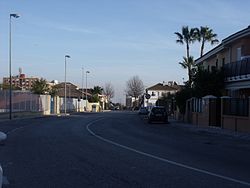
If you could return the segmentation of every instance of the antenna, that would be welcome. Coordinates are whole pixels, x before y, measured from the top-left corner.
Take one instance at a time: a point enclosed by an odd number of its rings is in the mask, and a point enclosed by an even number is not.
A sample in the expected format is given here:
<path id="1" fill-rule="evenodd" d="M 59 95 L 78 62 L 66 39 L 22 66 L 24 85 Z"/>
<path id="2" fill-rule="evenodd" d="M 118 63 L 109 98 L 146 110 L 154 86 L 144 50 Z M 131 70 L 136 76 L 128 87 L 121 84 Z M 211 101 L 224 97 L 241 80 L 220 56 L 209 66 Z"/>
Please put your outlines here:
<path id="1" fill-rule="evenodd" d="M 22 73 L 22 69 L 23 68 L 19 67 L 19 77 Z"/>

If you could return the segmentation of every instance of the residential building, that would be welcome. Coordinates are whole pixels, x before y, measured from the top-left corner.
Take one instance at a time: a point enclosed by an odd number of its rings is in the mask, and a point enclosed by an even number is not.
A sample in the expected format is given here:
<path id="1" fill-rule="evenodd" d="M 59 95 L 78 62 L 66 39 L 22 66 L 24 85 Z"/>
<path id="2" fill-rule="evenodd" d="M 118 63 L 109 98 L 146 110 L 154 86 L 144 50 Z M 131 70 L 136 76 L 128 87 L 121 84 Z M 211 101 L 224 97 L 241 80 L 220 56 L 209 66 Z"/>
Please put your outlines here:
<path id="1" fill-rule="evenodd" d="M 66 96 L 68 99 L 66 100 L 70 101 L 73 99 L 77 99 L 78 101 L 79 102 L 83 100 L 85 101 L 84 104 L 86 108 L 86 94 L 89 102 L 88 101 L 88 106 L 92 105 L 92 104 L 96 106 L 97 105 L 100 110 L 105 110 L 107 107 L 107 103 L 108 103 L 106 95 L 98 94 L 99 101 L 97 102 L 90 101 L 93 95 L 92 93 L 93 89 L 89 88 L 87 89 L 87 93 L 86 93 L 86 89 L 79 88 L 75 85 L 69 82 L 67 82 L 66 85 Z M 57 91 L 57 96 L 58 96 L 64 100 L 65 92 L 65 82 L 63 82 L 53 86 Z M 89 107 L 88 107 L 88 109 L 93 109 Z M 70 103 L 69 101 L 68 103 Z"/>
<path id="2" fill-rule="evenodd" d="M 173 94 L 180 90 L 181 88 L 181 86 L 177 84 L 177 83 L 173 81 L 171 81 L 167 82 L 159 83 L 153 86 L 147 88 L 146 90 L 146 94 L 144 96 L 144 104 L 142 104 L 146 107 L 151 106 L 155 106 L 158 99 L 159 99 L 164 96 L 167 96 L 169 94 Z"/>
<path id="3" fill-rule="evenodd" d="M 188 122 L 198 125 L 215 126 L 236 131 L 250 132 L 250 60 L 250 25 L 248 27 L 233 34 L 222 40 L 222 42 L 216 47 L 211 50 L 195 61 L 197 65 L 201 65 L 204 68 L 210 71 L 214 69 L 223 69 L 225 74 L 225 95 L 219 99 L 213 96 L 206 96 L 201 99 L 197 99 L 193 98 L 187 101 L 186 115 Z"/>
<path id="4" fill-rule="evenodd" d="M 12 77 L 12 84 L 13 88 L 17 88 L 23 90 L 28 90 L 32 89 L 33 85 L 35 81 L 39 80 L 39 78 L 33 77 L 26 77 L 26 75 L 21 73 L 19 75 L 13 76 Z M 3 80 L 3 85 L 9 85 L 10 83 L 10 78 L 8 77 L 4 77 Z"/>
<path id="5" fill-rule="evenodd" d="M 67 82 L 66 85 L 66 95 L 69 98 L 78 98 L 78 99 L 82 98 L 86 98 L 86 90 L 80 89 L 75 85 L 69 82 Z M 64 82 L 57 84 L 52 87 L 56 88 L 57 92 L 57 96 L 62 97 L 64 97 L 65 95 L 65 82 Z M 88 98 L 92 96 L 90 91 L 90 88 L 89 90 L 88 88 L 87 93 Z"/>
<path id="6" fill-rule="evenodd" d="M 234 97 L 247 98 L 250 94 L 250 25 L 248 27 L 240 31 L 235 33 L 224 39 L 222 41 L 219 45 L 211 50 L 195 61 L 197 65 L 201 65 L 208 70 L 224 68 L 225 72 L 225 82 L 226 92 L 228 96 Z"/>

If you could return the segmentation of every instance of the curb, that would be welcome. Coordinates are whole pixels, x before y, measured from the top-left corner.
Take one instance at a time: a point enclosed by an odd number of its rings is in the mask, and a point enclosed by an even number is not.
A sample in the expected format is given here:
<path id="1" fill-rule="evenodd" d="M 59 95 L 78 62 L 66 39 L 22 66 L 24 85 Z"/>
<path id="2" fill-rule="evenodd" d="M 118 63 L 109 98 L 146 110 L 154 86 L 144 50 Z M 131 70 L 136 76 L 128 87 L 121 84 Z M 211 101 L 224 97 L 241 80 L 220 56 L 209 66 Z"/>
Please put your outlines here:
<path id="1" fill-rule="evenodd" d="M 178 126 L 188 128 L 189 130 L 206 132 L 211 134 L 218 135 L 223 135 L 232 137 L 246 140 L 250 140 L 250 133 L 246 132 L 237 132 L 232 130 L 220 128 L 221 127 L 206 126 L 192 125 L 194 124 L 185 123 L 181 121 L 175 120 L 173 120 L 169 122 L 172 123 L 173 126 Z"/>

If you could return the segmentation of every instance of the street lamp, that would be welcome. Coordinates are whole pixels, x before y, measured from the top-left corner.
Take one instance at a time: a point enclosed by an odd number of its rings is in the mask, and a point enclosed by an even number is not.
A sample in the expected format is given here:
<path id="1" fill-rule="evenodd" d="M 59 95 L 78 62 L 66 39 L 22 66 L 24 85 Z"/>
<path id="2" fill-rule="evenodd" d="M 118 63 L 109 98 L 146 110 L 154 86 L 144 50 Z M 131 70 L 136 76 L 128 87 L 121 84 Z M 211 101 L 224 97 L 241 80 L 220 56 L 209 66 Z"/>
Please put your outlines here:
<path id="1" fill-rule="evenodd" d="M 84 83 L 84 68 L 82 66 L 82 100 L 83 98 L 83 93 L 84 89 L 83 91 Z"/>
<path id="2" fill-rule="evenodd" d="M 89 72 L 91 71 L 86 71 L 86 112 L 87 110 L 87 106 L 88 102 L 87 95 L 87 74 L 91 73 Z"/>
<path id="3" fill-rule="evenodd" d="M 10 81 L 9 90 L 9 118 L 11 121 L 12 117 L 12 79 L 11 64 L 11 19 L 12 17 L 17 18 L 18 18 L 21 16 L 17 14 L 10 14 L 9 23 L 9 78 L 10 76 L 9 81 Z"/>
<path id="4" fill-rule="evenodd" d="M 66 59 L 71 57 L 69 55 L 65 55 L 65 78 L 64 82 L 65 80 L 64 94 L 64 113 L 66 117 L 66 106 L 67 108 L 66 101 L 66 66 L 67 62 Z"/>

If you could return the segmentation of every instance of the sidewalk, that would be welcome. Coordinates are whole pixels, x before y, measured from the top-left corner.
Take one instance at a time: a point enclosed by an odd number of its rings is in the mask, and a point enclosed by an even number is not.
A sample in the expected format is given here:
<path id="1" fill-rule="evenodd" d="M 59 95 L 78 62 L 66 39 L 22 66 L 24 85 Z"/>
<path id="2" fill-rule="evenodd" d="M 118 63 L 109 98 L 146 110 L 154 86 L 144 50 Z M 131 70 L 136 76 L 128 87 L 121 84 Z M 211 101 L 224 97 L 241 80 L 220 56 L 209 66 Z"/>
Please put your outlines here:
<path id="1" fill-rule="evenodd" d="M 170 124 L 168 125 L 173 126 L 178 126 L 183 128 L 188 129 L 191 131 L 201 132 L 210 134 L 223 135 L 241 139 L 248 140 L 250 141 L 250 133 L 236 132 L 231 130 L 225 129 L 223 129 L 219 127 L 212 127 L 214 126 L 209 127 L 199 126 L 191 124 L 176 120 L 172 119 L 169 119 Z"/>
<path id="2" fill-rule="evenodd" d="M 13 112 L 12 116 L 12 120 L 24 119 L 29 118 L 43 117 L 44 115 L 43 116 L 40 112 L 36 113 L 38 112 Z M 9 118 L 9 113 L 0 113 L 0 122 L 9 121 L 10 121 Z"/>

